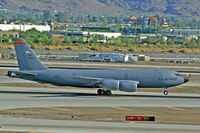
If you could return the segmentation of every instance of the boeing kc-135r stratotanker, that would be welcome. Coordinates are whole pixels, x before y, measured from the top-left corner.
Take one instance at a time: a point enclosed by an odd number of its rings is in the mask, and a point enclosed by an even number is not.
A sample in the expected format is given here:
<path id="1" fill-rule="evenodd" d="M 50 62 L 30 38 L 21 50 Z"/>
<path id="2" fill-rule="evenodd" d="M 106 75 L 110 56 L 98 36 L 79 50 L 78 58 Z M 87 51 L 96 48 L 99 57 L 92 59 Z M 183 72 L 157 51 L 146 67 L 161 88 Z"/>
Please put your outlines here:
<path id="1" fill-rule="evenodd" d="M 8 76 L 12 76 L 12 73 L 14 73 L 16 77 L 25 79 L 35 81 L 42 83 L 49 83 L 58 86 L 64 86 L 87 87 L 97 87 L 103 89 L 98 89 L 98 94 L 103 95 L 111 95 L 111 90 L 118 90 L 128 92 L 136 92 L 137 88 L 164 88 L 164 95 L 168 94 L 167 88 L 180 85 L 189 81 L 187 76 L 175 71 L 170 70 L 152 69 L 146 69 L 148 70 L 140 69 L 83 69 L 50 69 L 42 64 L 34 53 L 24 39 L 18 38 L 14 38 L 14 44 L 18 62 L 19 70 L 17 71 L 14 70 L 8 71 Z"/>

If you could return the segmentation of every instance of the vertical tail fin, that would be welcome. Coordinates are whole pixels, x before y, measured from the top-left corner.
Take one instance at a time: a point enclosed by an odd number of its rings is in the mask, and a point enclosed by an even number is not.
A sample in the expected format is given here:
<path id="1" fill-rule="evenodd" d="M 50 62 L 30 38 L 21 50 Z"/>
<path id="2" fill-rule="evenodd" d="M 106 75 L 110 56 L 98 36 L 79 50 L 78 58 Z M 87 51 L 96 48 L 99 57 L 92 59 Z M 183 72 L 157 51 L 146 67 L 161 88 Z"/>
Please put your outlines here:
<path id="1" fill-rule="evenodd" d="M 42 64 L 35 54 L 29 46 L 24 39 L 20 38 L 14 38 L 13 40 L 14 42 L 15 50 L 17 57 L 19 68 L 21 70 L 47 70 L 48 68 Z"/>

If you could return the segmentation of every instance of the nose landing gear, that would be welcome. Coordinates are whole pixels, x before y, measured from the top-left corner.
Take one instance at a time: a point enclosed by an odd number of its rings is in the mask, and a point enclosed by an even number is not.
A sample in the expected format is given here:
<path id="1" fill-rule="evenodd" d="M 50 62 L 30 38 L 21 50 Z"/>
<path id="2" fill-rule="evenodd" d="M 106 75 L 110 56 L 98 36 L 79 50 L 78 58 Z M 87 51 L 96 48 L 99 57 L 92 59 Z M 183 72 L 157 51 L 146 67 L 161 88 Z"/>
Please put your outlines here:
<path id="1" fill-rule="evenodd" d="M 168 88 L 165 88 L 165 89 L 163 93 L 164 95 L 168 95 Z"/>
<path id="2" fill-rule="evenodd" d="M 12 72 L 8 71 L 7 74 L 7 76 L 11 77 L 12 76 Z"/>
<path id="3" fill-rule="evenodd" d="M 108 95 L 108 96 L 112 94 L 111 91 L 112 90 L 108 90 L 98 89 L 97 92 L 99 95 Z"/>

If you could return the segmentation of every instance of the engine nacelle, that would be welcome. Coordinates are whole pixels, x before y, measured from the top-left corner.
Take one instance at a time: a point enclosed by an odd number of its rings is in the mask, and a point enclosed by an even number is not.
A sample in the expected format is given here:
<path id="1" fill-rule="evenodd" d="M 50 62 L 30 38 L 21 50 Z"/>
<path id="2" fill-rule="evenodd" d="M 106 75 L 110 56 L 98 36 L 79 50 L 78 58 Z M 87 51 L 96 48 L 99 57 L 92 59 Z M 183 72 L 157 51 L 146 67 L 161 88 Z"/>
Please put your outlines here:
<path id="1" fill-rule="evenodd" d="M 136 92 L 137 87 L 137 83 L 138 84 L 140 83 L 136 81 L 124 80 L 126 81 L 120 81 L 119 88 L 121 91 L 130 92 Z"/>
<path id="2" fill-rule="evenodd" d="M 109 79 L 107 80 L 103 80 L 101 83 L 101 87 L 106 90 L 115 90 L 119 89 L 119 81 L 117 80 Z"/>
<path id="3" fill-rule="evenodd" d="M 106 90 L 116 90 L 118 89 L 122 91 L 129 92 L 135 92 L 137 88 L 137 84 L 140 82 L 128 80 L 119 80 L 121 81 L 117 80 L 109 79 L 107 80 L 103 80 L 101 83 L 101 87 Z"/>

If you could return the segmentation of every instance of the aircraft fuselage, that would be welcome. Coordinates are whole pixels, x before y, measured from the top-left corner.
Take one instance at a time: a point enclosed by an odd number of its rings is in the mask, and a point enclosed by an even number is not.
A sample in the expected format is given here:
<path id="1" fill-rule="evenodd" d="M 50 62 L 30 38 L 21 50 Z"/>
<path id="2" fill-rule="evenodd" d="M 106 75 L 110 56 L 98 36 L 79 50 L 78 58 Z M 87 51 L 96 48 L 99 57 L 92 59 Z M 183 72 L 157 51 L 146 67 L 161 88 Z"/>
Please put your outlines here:
<path id="1" fill-rule="evenodd" d="M 179 85 L 184 83 L 184 76 L 181 75 L 177 76 L 177 72 L 175 71 L 168 70 L 152 69 L 146 69 L 148 70 L 140 69 L 90 69 L 68 69 L 60 70 L 54 69 L 52 70 L 37 70 L 27 71 L 29 72 L 37 74 L 37 76 L 33 77 L 32 76 L 24 77 L 23 78 L 31 80 L 40 81 L 49 83 L 60 86 L 70 85 L 71 86 L 77 86 L 92 87 L 94 86 L 94 82 L 90 81 L 90 82 L 77 79 L 74 77 L 91 77 L 104 79 L 125 80 L 139 81 L 138 87 L 141 88 L 148 88 L 152 87 L 157 88 L 166 88 Z"/>

